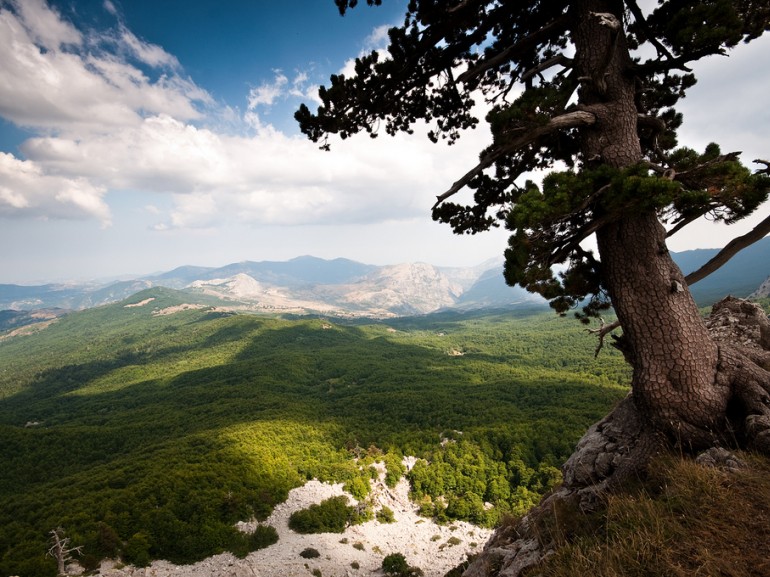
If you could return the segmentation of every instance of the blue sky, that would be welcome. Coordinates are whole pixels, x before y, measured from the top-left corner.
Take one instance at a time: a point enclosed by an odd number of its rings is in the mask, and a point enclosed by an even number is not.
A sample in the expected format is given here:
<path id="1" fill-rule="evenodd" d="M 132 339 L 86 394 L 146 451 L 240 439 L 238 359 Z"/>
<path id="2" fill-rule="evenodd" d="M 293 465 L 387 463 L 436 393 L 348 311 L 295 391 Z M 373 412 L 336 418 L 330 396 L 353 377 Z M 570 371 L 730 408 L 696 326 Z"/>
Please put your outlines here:
<path id="1" fill-rule="evenodd" d="M 0 283 L 28 283 L 144 274 L 185 265 L 217 266 L 243 260 L 283 260 L 306 254 L 327 258 L 344 257 L 375 264 L 421 261 L 439 265 L 474 265 L 503 254 L 506 231 L 461 238 L 429 219 L 432 199 L 472 165 L 489 138 L 482 126 L 452 147 L 430 144 L 420 128 L 414 137 L 357 138 L 337 144 L 326 154 L 300 136 L 292 117 L 300 102 L 313 103 L 318 85 L 350 67 L 353 57 L 384 46 L 386 28 L 401 23 L 406 0 L 389 0 L 377 9 L 362 5 L 341 19 L 332 0 L 123 0 L 0 0 L 0 219 Z M 696 66 L 700 81 L 685 101 L 682 143 L 698 148 L 715 139 L 727 150 L 744 150 L 746 160 L 769 157 L 770 42 L 766 39 L 737 49 L 729 58 L 712 59 Z M 751 221 L 731 230 L 695 224 L 671 243 L 673 250 L 721 246 L 751 225 Z"/>

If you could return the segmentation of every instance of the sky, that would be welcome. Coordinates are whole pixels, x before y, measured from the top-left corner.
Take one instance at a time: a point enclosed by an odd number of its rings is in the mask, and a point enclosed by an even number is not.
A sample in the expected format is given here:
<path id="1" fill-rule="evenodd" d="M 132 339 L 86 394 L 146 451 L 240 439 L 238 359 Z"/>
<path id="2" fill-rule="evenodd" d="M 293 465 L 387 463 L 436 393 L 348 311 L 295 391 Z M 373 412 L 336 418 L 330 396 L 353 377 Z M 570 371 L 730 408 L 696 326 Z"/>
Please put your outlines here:
<path id="1" fill-rule="evenodd" d="M 332 144 L 332 152 L 324 152 L 300 134 L 292 115 L 301 103 L 316 104 L 318 86 L 327 83 L 330 75 L 350 70 L 355 57 L 386 45 L 386 29 L 402 22 L 407 0 L 391 0 L 374 9 L 363 4 L 342 18 L 331 0 L 0 0 L 0 283 L 31 284 L 44 282 L 104 279 L 149 274 L 183 265 L 216 266 L 247 260 L 286 260 L 306 254 L 329 259 L 340 257 L 380 265 L 422 261 L 441 266 L 472 266 L 502 255 L 508 237 L 505 230 L 459 237 L 429 217 L 435 198 L 477 162 L 478 152 L 490 142 L 483 123 L 453 146 L 430 143 L 421 127 L 411 136 L 369 138 L 364 135 Z M 678 108 L 686 115 L 679 143 L 699 149 L 716 140 L 725 151 L 743 151 L 743 161 L 770 157 L 770 39 L 764 38 L 693 66 L 699 81 Z M 767 204 L 751 219 L 729 228 L 708 223 L 693 224 L 670 240 L 671 250 L 720 247 L 767 215 Z"/>

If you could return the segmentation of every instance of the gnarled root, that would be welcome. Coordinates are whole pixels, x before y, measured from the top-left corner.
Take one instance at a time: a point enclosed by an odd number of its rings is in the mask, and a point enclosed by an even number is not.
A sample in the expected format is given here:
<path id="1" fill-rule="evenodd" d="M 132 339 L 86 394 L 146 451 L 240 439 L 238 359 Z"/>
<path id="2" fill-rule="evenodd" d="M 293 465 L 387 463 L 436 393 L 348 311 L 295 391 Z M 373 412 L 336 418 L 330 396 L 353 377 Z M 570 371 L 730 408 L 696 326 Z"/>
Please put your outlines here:
<path id="1" fill-rule="evenodd" d="M 770 373 L 737 350 L 726 346 L 720 346 L 720 368 L 732 382 L 733 394 L 729 418 L 737 443 L 770 456 Z"/>

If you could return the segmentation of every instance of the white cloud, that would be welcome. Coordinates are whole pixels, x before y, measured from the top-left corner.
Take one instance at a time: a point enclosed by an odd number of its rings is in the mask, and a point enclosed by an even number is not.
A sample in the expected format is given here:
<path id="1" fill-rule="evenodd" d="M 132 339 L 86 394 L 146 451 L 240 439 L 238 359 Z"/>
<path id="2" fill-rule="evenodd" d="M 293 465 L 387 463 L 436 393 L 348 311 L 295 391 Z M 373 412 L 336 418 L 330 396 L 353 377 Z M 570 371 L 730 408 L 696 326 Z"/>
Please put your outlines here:
<path id="1" fill-rule="evenodd" d="M 257 87 L 250 90 L 248 98 L 248 109 L 253 110 L 259 106 L 270 106 L 280 97 L 284 94 L 285 87 L 288 83 L 288 78 L 277 70 L 273 82 L 266 82 Z"/>
<path id="2" fill-rule="evenodd" d="M 0 115 L 16 124 L 46 132 L 75 134 L 79 136 L 91 131 L 105 131 L 117 126 L 137 125 L 145 114 L 167 114 L 183 120 L 190 120 L 202 117 L 197 105 L 211 103 L 211 97 L 192 82 L 175 73 L 165 74 L 153 81 L 141 70 L 111 53 L 86 49 L 101 44 L 114 44 L 146 65 L 172 67 L 178 65 L 175 58 L 158 47 L 143 42 L 125 30 L 116 38 L 105 36 L 84 43 L 82 34 L 62 19 L 59 14 L 38 0 L 12 3 L 14 9 L 0 8 L 0 76 Z"/>
<path id="3" fill-rule="evenodd" d="M 319 101 L 317 94 L 318 87 L 310 84 L 307 72 L 298 71 L 291 80 L 281 71 L 275 71 L 274 79 L 269 82 L 265 82 L 250 90 L 247 99 L 247 112 L 244 117 L 248 124 L 254 127 L 262 127 L 257 111 L 259 107 L 268 108 L 281 101 L 291 98 L 309 99 L 315 101 Z"/>
<path id="4" fill-rule="evenodd" d="M 364 52 L 371 52 L 372 50 L 381 51 L 386 50 L 389 44 L 388 30 L 392 27 L 388 25 L 382 25 L 374 29 L 365 40 L 364 45 Z"/>
<path id="5" fill-rule="evenodd" d="M 105 224 L 110 223 L 109 190 L 165 195 L 168 202 L 153 202 L 143 213 L 153 215 L 155 231 L 199 230 L 204 231 L 237 227 L 369 225 L 427 219 L 434 198 L 477 162 L 478 154 L 490 141 L 485 128 L 467 134 L 454 146 L 432 145 L 425 136 L 426 128 L 418 126 L 413 136 L 382 137 L 372 140 L 363 135 L 348 141 L 333 141 L 331 153 L 325 153 L 303 138 L 284 135 L 263 120 L 264 109 L 286 98 L 312 94 L 306 73 L 298 73 L 292 78 L 279 71 L 272 80 L 249 91 L 247 112 L 241 116 L 230 107 L 210 107 L 205 118 L 199 106 L 212 104 L 209 95 L 189 79 L 181 77 L 179 61 L 160 47 L 145 43 L 126 30 L 102 41 L 116 49 L 112 53 L 84 51 L 81 34 L 38 0 L 25 4 L 28 15 L 21 19 L 21 10 L 0 9 L 0 115 L 16 123 L 37 129 L 39 135 L 21 145 L 25 160 L 5 154 L 0 169 L 0 217 L 41 217 L 65 219 L 90 218 Z M 226 132 L 195 124 L 199 119 L 217 121 L 223 118 L 231 125 L 238 121 L 254 129 Z M 154 81 L 128 60 L 133 58 L 164 72 Z M 382 43 L 382 30 L 372 35 L 371 45 Z M 741 128 L 724 124 L 724 130 L 736 132 Z M 42 37 L 51 48 L 41 52 Z M 65 42 L 80 49 L 63 48 Z"/>
<path id="6" fill-rule="evenodd" d="M 65 45 L 79 45 L 83 42 L 81 33 L 69 23 L 63 20 L 57 12 L 46 5 L 43 0 L 10 0 L 10 4 L 18 15 L 18 19 L 22 22 L 24 27 L 29 30 L 33 41 L 47 50 L 56 50 Z"/>
<path id="7" fill-rule="evenodd" d="M 177 68 L 181 65 L 176 57 L 168 53 L 160 46 L 143 41 L 138 38 L 129 30 L 121 25 L 119 40 L 139 61 L 152 67 L 164 67 Z"/>
<path id="8" fill-rule="evenodd" d="M 97 219 L 106 227 L 110 222 L 110 211 L 103 199 L 106 190 L 93 184 L 84 178 L 73 178 L 46 174 L 38 163 L 20 160 L 9 154 L 0 152 L 0 216 L 11 217 L 55 218 L 68 219 Z"/>

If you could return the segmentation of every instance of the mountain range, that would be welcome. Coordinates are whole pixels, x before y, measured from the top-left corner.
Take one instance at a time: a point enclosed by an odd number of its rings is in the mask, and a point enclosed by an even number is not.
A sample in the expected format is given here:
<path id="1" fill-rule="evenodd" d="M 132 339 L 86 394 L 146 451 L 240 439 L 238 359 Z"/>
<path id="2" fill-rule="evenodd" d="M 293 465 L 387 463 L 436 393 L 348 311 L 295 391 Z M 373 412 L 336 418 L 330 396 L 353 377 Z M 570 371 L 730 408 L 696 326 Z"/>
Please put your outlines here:
<path id="1" fill-rule="evenodd" d="M 188 292 L 192 298 L 235 308 L 266 312 L 309 313 L 342 316 L 390 317 L 425 314 L 444 309 L 466 310 L 488 308 L 545 307 L 545 300 L 518 287 L 507 287 L 502 276 L 502 259 L 491 260 L 474 267 L 439 267 L 424 263 L 411 263 L 383 266 L 370 265 L 342 258 L 326 260 L 310 256 L 303 256 L 286 261 L 239 262 L 220 267 L 182 266 L 167 272 L 112 283 L 50 284 L 31 286 L 8 284 L 0 285 L 0 310 L 33 311 L 44 309 L 55 315 L 57 309 L 70 310 L 83 309 L 118 301 L 147 288 L 160 286 Z M 690 288 L 699 305 L 706 306 L 729 294 L 741 297 L 763 295 L 760 288 L 770 276 L 770 238 L 766 238 L 736 255 L 729 263 Z M 719 249 L 699 249 L 672 254 L 685 275 L 696 269 L 715 255 Z M 14 320 L 25 325 L 16 314 L 0 316 L 0 328 L 12 328 Z"/>

